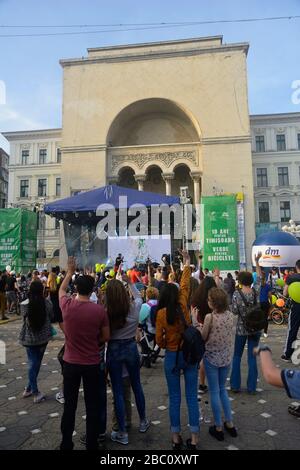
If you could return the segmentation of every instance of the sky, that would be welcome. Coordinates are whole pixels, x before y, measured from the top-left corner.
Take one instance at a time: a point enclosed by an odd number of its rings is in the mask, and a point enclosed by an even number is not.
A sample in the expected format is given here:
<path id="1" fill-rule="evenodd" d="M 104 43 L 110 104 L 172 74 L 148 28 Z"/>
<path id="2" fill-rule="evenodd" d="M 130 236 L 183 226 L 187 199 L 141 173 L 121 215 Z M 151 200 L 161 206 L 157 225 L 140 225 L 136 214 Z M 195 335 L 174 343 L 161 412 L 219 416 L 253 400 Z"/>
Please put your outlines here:
<path id="1" fill-rule="evenodd" d="M 0 132 L 61 127 L 62 87 L 62 69 L 59 63 L 60 59 L 86 56 L 88 47 L 177 39 L 216 35 L 223 35 L 223 43 L 242 42 L 249 42 L 250 46 L 247 63 L 248 71 L 249 108 L 251 114 L 290 112 L 300 112 L 300 104 L 292 103 L 293 82 L 300 79 L 300 19 L 261 22 L 199 25 L 136 31 L 121 31 L 75 35 L 35 37 L 2 37 L 8 34 L 42 33 L 64 31 L 86 31 L 88 28 L 45 28 L 50 25 L 67 25 L 144 23 L 180 22 L 214 20 L 225 20 L 300 15 L 300 0 L 253 0 L 244 3 L 238 0 L 94 0 L 0 0 Z M 6 140 L 0 134 L 0 146 L 8 151 L 9 147 Z M 119 29 L 112 27 L 104 28 L 97 26 L 94 30 Z M 35 25 L 40 28 L 20 28 Z"/>

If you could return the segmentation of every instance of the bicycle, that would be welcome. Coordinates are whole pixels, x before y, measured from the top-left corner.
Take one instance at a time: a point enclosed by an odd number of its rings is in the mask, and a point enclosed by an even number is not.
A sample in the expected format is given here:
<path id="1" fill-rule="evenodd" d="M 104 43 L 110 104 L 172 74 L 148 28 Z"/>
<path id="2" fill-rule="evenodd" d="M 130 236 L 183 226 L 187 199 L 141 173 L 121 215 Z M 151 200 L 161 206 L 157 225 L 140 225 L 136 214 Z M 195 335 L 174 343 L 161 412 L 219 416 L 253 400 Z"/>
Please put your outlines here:
<path id="1" fill-rule="evenodd" d="M 157 358 L 161 358 L 165 357 L 159 354 L 161 350 L 155 342 L 155 335 L 148 332 L 146 325 L 139 325 L 139 329 L 141 336 L 137 342 L 140 358 L 140 367 L 152 368 L 150 367 L 156 362 Z"/>
<path id="2" fill-rule="evenodd" d="M 287 297 L 284 296 L 278 292 L 276 292 L 277 300 L 280 299 L 284 300 L 284 305 L 281 307 L 275 306 L 270 312 L 270 317 L 273 323 L 277 325 L 281 325 L 288 322 L 289 315 L 291 310 L 291 299 Z"/>

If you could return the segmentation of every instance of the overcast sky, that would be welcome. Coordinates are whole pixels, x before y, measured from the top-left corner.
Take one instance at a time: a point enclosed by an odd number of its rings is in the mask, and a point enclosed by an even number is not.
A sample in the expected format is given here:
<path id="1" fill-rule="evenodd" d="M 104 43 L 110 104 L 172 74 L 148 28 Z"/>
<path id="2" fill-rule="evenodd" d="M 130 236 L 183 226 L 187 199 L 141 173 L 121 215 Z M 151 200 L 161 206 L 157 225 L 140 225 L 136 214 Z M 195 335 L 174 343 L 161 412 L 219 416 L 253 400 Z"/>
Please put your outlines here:
<path id="1" fill-rule="evenodd" d="M 61 25 L 177 22 L 270 17 L 300 15 L 300 0 L 255 0 L 244 2 L 237 0 L 107 0 L 0 0 L 0 83 L 5 83 L 6 91 L 6 99 L 4 104 L 0 89 L 0 131 L 10 131 L 57 127 L 61 127 L 62 79 L 62 70 L 59 64 L 59 59 L 85 56 L 87 47 L 187 38 L 215 35 L 223 35 L 223 43 L 240 42 L 249 42 L 248 69 L 249 104 L 251 114 L 285 112 L 300 112 L 300 104 L 292 104 L 292 82 L 300 79 L 300 19 L 262 22 L 201 25 L 134 31 L 122 31 L 63 36 L 29 37 L 2 37 L 8 34 L 40 33 L 66 31 L 61 28 L 46 28 L 47 25 Z M 8 150 L 7 142 L 0 135 L 0 146 Z M 70 31 L 87 31 L 83 28 L 76 27 L 66 29 Z M 39 25 L 39 28 L 20 28 L 21 25 Z M 14 25 L 19 27 L 9 28 L 1 25 L 9 26 Z M 95 31 L 106 29 L 98 26 Z"/>

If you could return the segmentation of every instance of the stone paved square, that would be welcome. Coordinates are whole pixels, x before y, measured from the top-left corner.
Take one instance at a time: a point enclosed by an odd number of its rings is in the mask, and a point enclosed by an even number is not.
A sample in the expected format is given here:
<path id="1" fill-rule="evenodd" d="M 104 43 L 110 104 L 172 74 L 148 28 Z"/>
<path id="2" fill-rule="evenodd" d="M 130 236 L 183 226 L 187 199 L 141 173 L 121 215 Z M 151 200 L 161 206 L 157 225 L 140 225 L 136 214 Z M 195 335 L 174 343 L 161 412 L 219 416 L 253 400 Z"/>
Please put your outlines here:
<path id="1" fill-rule="evenodd" d="M 0 335 L 7 334 L 7 364 L 0 367 L 0 449 L 57 449 L 60 442 L 60 424 L 63 408 L 55 399 L 55 395 L 61 387 L 62 379 L 60 372 L 53 374 L 51 364 L 42 367 L 39 376 L 40 389 L 47 395 L 47 400 L 40 404 L 33 404 L 32 398 L 23 399 L 22 394 L 27 379 L 26 350 L 16 343 L 21 324 L 20 320 L 0 325 Z M 239 435 L 236 439 L 226 436 L 224 442 L 215 442 L 207 433 L 212 421 L 212 414 L 208 403 L 209 395 L 204 395 L 201 402 L 203 419 L 201 425 L 199 450 L 238 450 L 249 449 L 272 450 L 279 449 L 288 450 L 300 448 L 300 420 L 288 414 L 287 407 L 293 401 L 288 398 L 283 389 L 277 389 L 266 384 L 260 375 L 260 384 L 263 391 L 251 397 L 245 392 L 232 396 L 232 406 L 234 413 L 234 419 Z M 114 450 L 170 450 L 170 440 L 167 389 L 163 372 L 162 358 L 152 369 L 142 368 L 142 381 L 146 398 L 147 415 L 153 424 L 145 435 L 138 432 L 138 418 L 135 405 L 133 409 L 133 425 L 129 435 L 129 446 L 120 446 L 107 439 L 107 448 Z M 280 361 L 282 346 L 279 340 L 284 340 L 287 327 L 270 325 L 268 338 L 261 341 L 272 347 L 274 360 L 283 367 L 291 367 Z M 83 393 L 79 393 L 79 397 L 74 439 L 75 449 L 83 449 L 79 441 L 80 436 L 85 430 L 85 413 Z M 48 346 L 47 351 L 51 357 L 55 356 L 63 343 L 63 338 L 60 333 Z M 186 405 L 183 399 L 182 406 L 182 432 L 184 439 L 188 437 Z M 108 433 L 111 428 L 111 393 L 108 393 Z M 243 359 L 243 386 L 245 383 L 245 355 Z M 8 399 L 15 396 L 14 400 Z"/>

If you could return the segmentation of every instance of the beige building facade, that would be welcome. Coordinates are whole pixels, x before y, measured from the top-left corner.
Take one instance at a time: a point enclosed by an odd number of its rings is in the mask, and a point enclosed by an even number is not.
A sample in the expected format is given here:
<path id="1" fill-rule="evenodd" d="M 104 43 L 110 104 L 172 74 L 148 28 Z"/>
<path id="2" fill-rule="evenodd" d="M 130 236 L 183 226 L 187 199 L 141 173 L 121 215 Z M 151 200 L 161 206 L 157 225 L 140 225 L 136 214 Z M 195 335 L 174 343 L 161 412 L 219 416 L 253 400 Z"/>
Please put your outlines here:
<path id="1" fill-rule="evenodd" d="M 249 44 L 223 44 L 221 36 L 205 38 L 89 49 L 86 58 L 61 60 L 63 71 L 63 104 L 62 129 L 4 133 L 11 145 L 9 205 L 39 204 L 112 183 L 128 187 L 170 195 L 179 195 L 180 187 L 187 186 L 194 202 L 199 202 L 202 195 L 243 192 L 245 199 L 245 236 L 248 265 L 252 243 L 255 238 L 255 218 L 250 123 L 248 105 L 246 58 Z M 47 216 L 44 231 L 40 233 L 39 249 L 46 250 L 47 260 L 63 243 L 55 221 Z M 39 179 L 46 180 L 46 196 L 38 197 L 45 189 L 39 189 Z M 29 180 L 27 193 L 21 186 L 21 180 Z M 59 197 L 57 190 L 59 180 Z"/>
<path id="2" fill-rule="evenodd" d="M 247 258 L 249 263 L 251 245 L 255 237 L 254 226 L 254 208 L 250 126 L 248 106 L 246 58 L 248 49 L 248 43 L 223 45 L 221 36 L 205 38 L 90 49 L 86 58 L 61 60 L 64 74 L 63 85 L 62 167 L 61 171 L 63 193 L 65 197 L 79 190 L 86 190 L 113 182 L 125 186 L 168 194 L 179 194 L 179 186 L 188 186 L 195 202 L 200 201 L 201 195 L 211 195 L 224 192 L 243 192 L 245 197 L 246 239 Z"/>
<path id="3" fill-rule="evenodd" d="M 61 129 L 46 129 L 42 130 L 7 132 L 3 134 L 10 144 L 8 207 L 19 207 L 36 211 L 38 215 L 37 260 L 39 266 L 46 266 L 48 262 L 54 265 L 59 263 L 60 239 L 60 225 L 58 221 L 45 215 L 43 211 L 44 204 L 61 198 Z"/>

